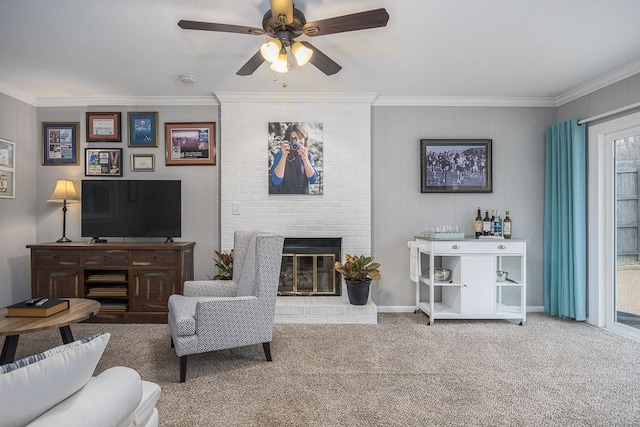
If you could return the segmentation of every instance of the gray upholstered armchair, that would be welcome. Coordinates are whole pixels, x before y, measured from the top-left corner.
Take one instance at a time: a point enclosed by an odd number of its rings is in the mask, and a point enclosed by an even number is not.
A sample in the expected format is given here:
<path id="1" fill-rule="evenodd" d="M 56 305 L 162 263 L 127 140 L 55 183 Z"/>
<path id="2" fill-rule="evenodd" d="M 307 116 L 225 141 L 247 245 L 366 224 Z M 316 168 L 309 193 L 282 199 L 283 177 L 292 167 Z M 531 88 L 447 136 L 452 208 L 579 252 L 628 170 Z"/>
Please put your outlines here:
<path id="1" fill-rule="evenodd" d="M 214 280 L 196 281 L 188 281 L 184 283 L 183 295 L 172 295 L 169 299 L 169 313 L 168 320 L 173 347 L 180 358 L 180 382 L 184 382 L 186 378 L 187 355 L 262 343 L 267 361 L 271 361 L 270 344 L 272 339 L 276 299 L 282 256 L 284 237 L 267 233 L 247 231 L 236 231 L 234 235 L 234 248 L 233 281 Z"/>

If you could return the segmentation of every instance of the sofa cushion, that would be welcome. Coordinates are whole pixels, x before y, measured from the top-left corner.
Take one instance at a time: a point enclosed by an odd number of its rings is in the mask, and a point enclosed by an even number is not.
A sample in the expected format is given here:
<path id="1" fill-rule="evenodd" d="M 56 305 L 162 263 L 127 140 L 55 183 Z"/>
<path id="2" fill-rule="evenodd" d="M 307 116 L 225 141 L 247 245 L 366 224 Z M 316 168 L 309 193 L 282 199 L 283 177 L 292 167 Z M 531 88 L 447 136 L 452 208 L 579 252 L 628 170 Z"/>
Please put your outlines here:
<path id="1" fill-rule="evenodd" d="M 108 333 L 94 335 L 82 340 L 75 341 L 0 367 L 0 411 L 3 415 L 2 420 L 2 426 L 23 426 L 31 422 L 43 413 L 70 396 L 86 385 L 90 379 L 110 337 Z"/>
<path id="2" fill-rule="evenodd" d="M 143 389 L 141 378 L 136 371 L 127 367 L 117 366 L 108 369 L 90 380 L 83 388 L 42 415 L 33 422 L 29 427 L 47 427 L 51 426 L 78 427 L 110 427 L 122 425 L 134 425 L 132 421 L 133 414 L 142 399 Z"/>

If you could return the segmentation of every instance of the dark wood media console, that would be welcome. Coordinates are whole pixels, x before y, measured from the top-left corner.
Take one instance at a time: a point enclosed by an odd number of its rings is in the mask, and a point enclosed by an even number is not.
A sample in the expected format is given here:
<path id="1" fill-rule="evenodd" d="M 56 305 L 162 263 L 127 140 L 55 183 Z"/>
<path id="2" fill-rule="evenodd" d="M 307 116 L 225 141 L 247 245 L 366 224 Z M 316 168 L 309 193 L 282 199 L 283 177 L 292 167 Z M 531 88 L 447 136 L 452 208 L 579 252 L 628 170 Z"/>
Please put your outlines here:
<path id="1" fill-rule="evenodd" d="M 100 312 L 89 321 L 95 322 L 110 323 L 166 323 L 168 310 L 167 304 L 170 294 L 181 293 L 184 281 L 193 279 L 194 242 L 181 242 L 177 243 L 131 243 L 54 243 L 26 245 L 31 251 L 31 297 L 60 298 L 84 298 L 95 299 L 101 303 Z"/>

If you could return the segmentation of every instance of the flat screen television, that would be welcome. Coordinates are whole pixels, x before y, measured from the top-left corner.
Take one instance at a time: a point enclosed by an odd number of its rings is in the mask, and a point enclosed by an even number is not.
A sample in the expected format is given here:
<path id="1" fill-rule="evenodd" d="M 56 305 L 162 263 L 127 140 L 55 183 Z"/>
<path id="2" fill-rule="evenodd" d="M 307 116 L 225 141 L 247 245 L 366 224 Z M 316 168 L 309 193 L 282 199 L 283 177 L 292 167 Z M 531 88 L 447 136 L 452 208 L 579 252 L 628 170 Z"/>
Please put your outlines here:
<path id="1" fill-rule="evenodd" d="M 96 241 L 100 241 L 107 237 L 164 237 L 169 241 L 175 237 L 181 237 L 181 180 L 82 180 L 81 192 L 82 210 L 81 231 L 82 237 L 91 237 Z"/>

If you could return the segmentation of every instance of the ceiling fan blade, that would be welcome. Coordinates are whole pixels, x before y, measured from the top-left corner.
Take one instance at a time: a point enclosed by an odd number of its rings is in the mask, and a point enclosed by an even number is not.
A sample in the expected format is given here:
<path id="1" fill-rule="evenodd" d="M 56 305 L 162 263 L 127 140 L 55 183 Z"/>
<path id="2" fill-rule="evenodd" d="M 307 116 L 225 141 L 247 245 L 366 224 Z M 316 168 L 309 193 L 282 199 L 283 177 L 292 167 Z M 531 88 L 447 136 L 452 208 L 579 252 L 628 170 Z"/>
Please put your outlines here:
<path id="1" fill-rule="evenodd" d="M 389 13 L 383 8 L 378 9 L 351 14 L 307 23 L 303 28 L 305 34 L 312 37 L 330 34 L 382 27 L 386 26 L 389 18 Z"/>
<path id="2" fill-rule="evenodd" d="M 270 0 L 271 10 L 273 18 L 278 21 L 282 24 L 291 24 L 293 21 L 293 8 L 294 8 L 292 0 Z"/>
<path id="3" fill-rule="evenodd" d="M 321 71 L 327 76 L 335 74 L 340 71 L 342 67 L 310 43 L 306 41 L 300 41 L 304 46 L 310 49 L 314 52 L 309 61 L 312 64 Z"/>
<path id="4" fill-rule="evenodd" d="M 180 20 L 177 25 L 184 29 L 195 30 L 214 31 L 221 32 L 236 33 L 256 35 L 260 35 L 264 34 L 264 30 L 260 28 L 225 24 L 194 21 L 186 20 Z"/>
<path id="5" fill-rule="evenodd" d="M 253 74 L 258 68 L 265 60 L 261 53 L 258 49 L 257 53 L 252 56 L 236 73 L 237 75 L 242 76 L 247 76 Z"/>

